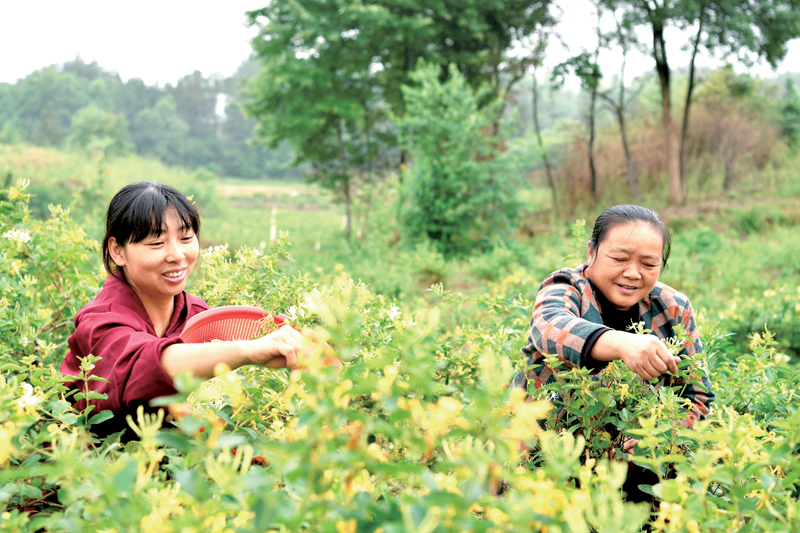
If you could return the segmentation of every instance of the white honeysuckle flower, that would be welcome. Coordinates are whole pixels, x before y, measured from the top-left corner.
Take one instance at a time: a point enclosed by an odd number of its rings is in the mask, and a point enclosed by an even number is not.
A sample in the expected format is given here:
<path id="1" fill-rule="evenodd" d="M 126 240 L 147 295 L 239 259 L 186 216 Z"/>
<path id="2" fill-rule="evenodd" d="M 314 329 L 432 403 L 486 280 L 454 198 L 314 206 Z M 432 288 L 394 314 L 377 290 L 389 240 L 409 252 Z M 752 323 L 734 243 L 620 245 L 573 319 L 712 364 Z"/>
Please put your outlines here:
<path id="1" fill-rule="evenodd" d="M 397 319 L 400 315 L 401 313 L 398 306 L 392 306 L 389 311 L 388 315 L 392 320 Z"/>
<path id="2" fill-rule="evenodd" d="M 294 321 L 297 317 L 297 309 L 295 305 L 293 305 L 288 308 L 287 313 L 289 317 Z"/>
<path id="3" fill-rule="evenodd" d="M 30 241 L 31 237 L 30 233 L 26 230 L 10 230 L 4 233 L 3 237 L 9 240 L 22 244 L 26 243 Z"/>
<path id="4" fill-rule="evenodd" d="M 25 407 L 34 405 L 38 405 L 43 399 L 41 394 L 34 395 L 33 391 L 33 387 L 29 383 L 23 382 L 21 385 L 25 392 L 22 397 L 18 398 L 16 403 L 21 407 Z"/>
<path id="5" fill-rule="evenodd" d="M 23 347 L 26 347 L 28 345 L 29 341 L 28 337 L 27 336 L 23 336 L 21 340 L 21 343 Z"/>

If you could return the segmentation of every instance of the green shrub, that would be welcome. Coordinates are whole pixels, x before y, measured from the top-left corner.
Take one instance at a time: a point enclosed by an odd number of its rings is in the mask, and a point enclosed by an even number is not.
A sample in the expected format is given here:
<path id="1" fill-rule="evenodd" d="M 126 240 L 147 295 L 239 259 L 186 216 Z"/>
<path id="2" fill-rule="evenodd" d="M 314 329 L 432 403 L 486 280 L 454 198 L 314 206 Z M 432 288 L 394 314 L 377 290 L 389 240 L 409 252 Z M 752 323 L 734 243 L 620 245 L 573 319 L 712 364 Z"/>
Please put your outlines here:
<path id="1" fill-rule="evenodd" d="M 410 239 L 427 238 L 434 242 L 445 255 L 463 254 L 475 249 L 486 249 L 494 242 L 510 235 L 517 222 L 520 205 L 510 173 L 504 172 L 507 168 L 507 160 L 498 148 L 500 139 L 491 134 L 496 104 L 479 110 L 479 104 L 488 94 L 488 88 L 475 93 L 454 64 L 449 69 L 446 82 L 440 82 L 441 72 L 437 66 L 422 64 L 410 77 L 416 85 L 402 88 L 408 113 L 396 124 L 404 131 L 413 132 L 407 140 L 413 163 L 404 183 L 404 206 L 403 225 Z"/>
<path id="2" fill-rule="evenodd" d="M 519 366 L 532 301 L 514 290 L 534 285 L 532 272 L 513 271 L 474 297 L 433 287 L 433 305 L 390 299 L 341 273 L 322 285 L 303 273 L 288 275 L 280 269 L 287 257 L 285 237 L 266 249 L 206 249 L 192 291 L 214 306 L 248 302 L 290 315 L 297 324 L 318 329 L 345 363 L 344 368 L 322 367 L 316 353 L 302 371 L 239 369 L 202 384 L 183 375 L 175 382 L 180 394 L 159 402 L 189 401 L 195 410 L 168 427 L 160 417 L 139 416 L 129 422 L 140 439 L 126 444 L 92 435 L 91 426 L 105 415 L 73 411 L 58 369 L 75 310 L 91 298 L 103 276 L 97 248 L 65 210 L 56 207 L 46 222 L 30 217 L 24 183 L 0 193 L 0 328 L 0 531 L 199 531 L 487 531 L 639 531 L 646 521 L 654 531 L 795 531 L 799 528 L 798 497 L 800 418 L 796 409 L 799 369 L 779 352 L 771 336 L 754 336 L 747 357 L 729 360 L 725 334 L 712 331 L 701 321 L 717 402 L 709 418 L 692 429 L 675 428 L 675 401 L 667 390 L 655 400 L 645 385 L 614 364 L 616 387 L 597 384 L 581 372 L 570 371 L 564 385 L 586 393 L 571 395 L 567 408 L 587 411 L 626 422 L 621 430 L 640 439 L 634 461 L 662 472 L 661 481 L 650 489 L 663 502 L 651 518 L 647 507 L 624 502 L 621 491 L 627 463 L 610 458 L 615 444 L 606 442 L 591 416 L 574 417 L 576 432 L 541 431 L 538 421 L 549 416 L 548 402 L 528 401 L 523 391 L 504 388 Z M 523 443 L 534 453 L 521 453 Z"/>

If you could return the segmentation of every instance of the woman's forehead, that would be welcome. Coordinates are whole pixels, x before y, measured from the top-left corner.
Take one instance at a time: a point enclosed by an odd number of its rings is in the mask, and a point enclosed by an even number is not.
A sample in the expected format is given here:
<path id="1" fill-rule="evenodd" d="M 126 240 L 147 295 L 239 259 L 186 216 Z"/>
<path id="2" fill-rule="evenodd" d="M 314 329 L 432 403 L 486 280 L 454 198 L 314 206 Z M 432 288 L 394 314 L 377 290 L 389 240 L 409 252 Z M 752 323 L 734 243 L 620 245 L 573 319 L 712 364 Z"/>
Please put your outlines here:
<path id="1" fill-rule="evenodd" d="M 167 208 L 162 215 L 160 229 L 157 222 L 155 215 L 151 221 L 152 233 L 167 233 L 171 231 L 183 231 L 191 227 L 187 221 L 182 220 L 177 211 L 171 207 L 167 207 Z"/>
<path id="2" fill-rule="evenodd" d="M 649 224 L 625 223 L 612 227 L 601 243 L 608 249 L 630 252 L 650 248 L 657 251 L 660 257 L 663 244 L 663 238 L 661 232 Z"/>

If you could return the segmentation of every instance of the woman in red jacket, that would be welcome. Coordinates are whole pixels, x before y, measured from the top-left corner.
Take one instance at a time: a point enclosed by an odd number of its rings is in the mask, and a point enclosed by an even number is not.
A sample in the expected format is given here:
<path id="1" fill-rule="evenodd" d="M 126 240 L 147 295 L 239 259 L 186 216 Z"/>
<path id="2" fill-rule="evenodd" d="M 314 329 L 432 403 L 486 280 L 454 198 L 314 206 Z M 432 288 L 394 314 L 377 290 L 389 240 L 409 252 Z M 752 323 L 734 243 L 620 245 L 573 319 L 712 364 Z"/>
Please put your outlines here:
<path id="1" fill-rule="evenodd" d="M 103 248 L 104 265 L 109 274 L 100 293 L 77 313 L 74 320 L 76 330 L 68 340 L 69 350 L 61 366 L 61 372 L 68 377 L 80 374 L 80 358 L 92 354 L 99 358 L 90 374 L 107 380 L 73 381 L 70 386 L 80 390 L 89 389 L 107 395 L 106 399 L 91 401 L 94 414 L 106 410 L 113 411 L 114 418 L 95 430 L 107 434 L 126 428 L 125 415 L 134 413 L 141 404 L 148 410 L 149 401 L 157 397 L 176 394 L 173 379 L 182 371 L 190 371 L 197 377 L 210 378 L 217 363 L 226 363 L 232 370 L 249 363 L 271 368 L 294 367 L 310 343 L 298 332 L 288 325 L 257 340 L 208 344 L 183 344 L 180 336 L 187 319 L 209 308 L 206 302 L 183 291 L 200 253 L 198 238 L 200 223 L 198 212 L 186 197 L 170 186 L 148 181 L 127 185 L 116 194 L 109 205 Z M 80 410 L 87 408 L 85 399 L 74 404 Z"/>

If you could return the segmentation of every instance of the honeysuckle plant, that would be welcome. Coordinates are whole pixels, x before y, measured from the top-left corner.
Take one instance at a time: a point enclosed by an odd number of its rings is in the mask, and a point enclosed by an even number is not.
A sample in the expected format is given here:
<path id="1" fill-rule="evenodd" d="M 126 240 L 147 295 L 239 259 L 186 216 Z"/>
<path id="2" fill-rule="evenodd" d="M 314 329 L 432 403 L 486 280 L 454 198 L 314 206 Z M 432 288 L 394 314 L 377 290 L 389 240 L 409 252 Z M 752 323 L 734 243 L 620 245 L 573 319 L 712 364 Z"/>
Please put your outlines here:
<path id="1" fill-rule="evenodd" d="M 59 368 L 74 312 L 94 295 L 102 279 L 97 248 L 67 211 L 54 207 L 47 222 L 29 217 L 24 183 L 0 195 L 0 531 L 173 532 L 313 531 L 332 532 L 468 531 L 635 532 L 648 522 L 655 531 L 796 531 L 798 527 L 798 417 L 795 405 L 797 369 L 778 349 L 769 333 L 754 336 L 749 355 L 734 361 L 725 359 L 724 335 L 705 337 L 717 402 L 708 419 L 688 429 L 671 424 L 685 408 L 673 390 L 653 391 L 619 365 L 610 365 L 598 381 L 575 369 L 559 373 L 570 417 L 558 427 L 550 403 L 506 387 L 520 359 L 531 301 L 503 281 L 483 295 L 469 296 L 435 287 L 433 303 L 393 300 L 342 274 L 325 286 L 280 270 L 289 248 L 285 238 L 266 250 L 206 249 L 191 290 L 214 306 L 246 303 L 284 314 L 299 328 L 312 328 L 332 346 L 344 367 L 325 367 L 316 352 L 302 370 L 218 369 L 216 379 L 203 383 L 184 374 L 176 379 L 177 396 L 158 400 L 168 411 L 161 416 L 139 414 L 128 421 L 134 441 L 123 443 L 119 437 L 98 438 L 91 430 L 107 414 L 73 410 L 72 401 L 83 392 L 67 393 Z M 625 435 L 640 438 L 633 458 L 662 473 L 652 491 L 661 503 L 652 517 L 647 507 L 626 502 L 621 491 L 628 464 L 616 453 Z M 96 360 L 85 358 L 81 371 L 87 374 Z"/>

